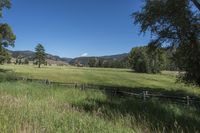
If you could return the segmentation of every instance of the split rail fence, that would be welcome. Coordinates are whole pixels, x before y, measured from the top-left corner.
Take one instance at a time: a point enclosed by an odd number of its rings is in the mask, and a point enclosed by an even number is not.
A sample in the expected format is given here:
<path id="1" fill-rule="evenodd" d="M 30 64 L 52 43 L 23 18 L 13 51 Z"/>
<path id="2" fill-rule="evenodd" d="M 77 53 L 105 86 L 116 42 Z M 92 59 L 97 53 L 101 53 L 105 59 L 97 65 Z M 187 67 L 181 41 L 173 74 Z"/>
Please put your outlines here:
<path id="1" fill-rule="evenodd" d="M 111 97 L 118 96 L 123 98 L 126 97 L 133 97 L 138 98 L 144 101 L 146 101 L 150 99 L 155 98 L 162 100 L 166 100 L 177 103 L 183 104 L 189 106 L 196 106 L 200 107 L 200 98 L 192 96 L 179 96 L 163 94 L 161 93 L 148 91 L 144 89 L 139 91 L 138 90 L 130 89 L 128 90 L 124 88 L 126 87 L 116 87 L 100 85 L 88 84 L 71 83 L 67 83 L 53 82 L 48 80 L 32 79 L 31 79 L 19 77 L 18 78 L 14 80 L 20 80 L 30 82 L 37 82 L 42 83 L 48 85 L 53 85 L 62 86 L 70 88 L 74 88 L 83 90 L 88 89 L 97 90 L 101 90 L 106 92 L 110 94 Z"/>

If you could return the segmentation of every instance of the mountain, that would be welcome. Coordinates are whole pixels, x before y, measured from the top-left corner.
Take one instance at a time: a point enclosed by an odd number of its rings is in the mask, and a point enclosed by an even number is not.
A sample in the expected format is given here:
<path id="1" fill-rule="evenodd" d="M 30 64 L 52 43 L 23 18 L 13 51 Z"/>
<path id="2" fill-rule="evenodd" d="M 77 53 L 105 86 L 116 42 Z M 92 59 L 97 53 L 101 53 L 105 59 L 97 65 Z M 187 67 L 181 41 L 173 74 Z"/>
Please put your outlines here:
<path id="1" fill-rule="evenodd" d="M 111 55 L 105 56 L 98 56 L 94 57 L 96 56 L 90 57 L 79 57 L 72 59 L 69 63 L 69 64 L 73 64 L 72 65 L 77 63 L 84 64 L 82 65 L 87 66 L 90 60 L 93 59 L 100 59 L 104 61 L 116 61 L 116 60 L 120 61 L 127 57 L 128 57 L 128 53 L 124 53 L 124 54 Z"/>
<path id="2" fill-rule="evenodd" d="M 28 58 L 29 60 L 33 60 L 35 53 L 31 51 L 26 50 L 28 51 L 10 51 L 9 49 L 9 53 L 11 53 L 11 55 L 13 58 L 24 57 Z"/>
<path id="3" fill-rule="evenodd" d="M 35 52 L 27 50 L 25 51 L 10 51 L 9 49 L 9 53 L 10 52 L 12 57 L 15 58 L 21 57 L 30 58 L 28 59 L 33 60 L 35 55 Z M 65 58 L 63 58 L 56 55 L 54 55 L 46 53 L 46 58 L 49 59 L 63 61 L 68 62 L 72 59 L 70 58 L 63 57 Z"/>
<path id="4" fill-rule="evenodd" d="M 122 54 L 113 55 L 105 56 L 101 56 L 101 58 L 108 59 L 119 60 L 125 58 L 130 54 L 127 53 Z"/>
<path id="5" fill-rule="evenodd" d="M 29 60 L 29 61 L 33 61 L 35 56 L 35 52 L 27 50 L 25 51 L 12 51 L 8 50 L 9 53 L 11 54 L 12 58 L 25 58 Z M 46 59 L 48 63 L 53 64 L 69 64 L 67 63 L 71 61 L 71 58 L 62 58 L 58 56 L 49 54 L 47 52 L 46 57 Z"/>
<path id="6" fill-rule="evenodd" d="M 82 57 L 72 58 L 74 59 L 70 58 L 63 57 L 65 58 L 63 58 L 56 55 L 48 54 L 47 52 L 46 56 L 47 62 L 51 64 L 69 64 L 73 65 L 77 63 L 81 64 L 85 66 L 87 66 L 89 61 L 89 60 L 94 59 L 100 59 L 106 61 L 111 61 L 122 60 L 127 57 L 128 57 L 128 53 L 114 55 L 102 56 L 96 57 L 98 56 L 90 57 Z M 33 61 L 35 56 L 35 52 L 27 50 L 23 51 L 13 51 L 9 50 L 7 51 L 11 54 L 12 58 L 25 58 L 29 60 L 29 61 Z"/>

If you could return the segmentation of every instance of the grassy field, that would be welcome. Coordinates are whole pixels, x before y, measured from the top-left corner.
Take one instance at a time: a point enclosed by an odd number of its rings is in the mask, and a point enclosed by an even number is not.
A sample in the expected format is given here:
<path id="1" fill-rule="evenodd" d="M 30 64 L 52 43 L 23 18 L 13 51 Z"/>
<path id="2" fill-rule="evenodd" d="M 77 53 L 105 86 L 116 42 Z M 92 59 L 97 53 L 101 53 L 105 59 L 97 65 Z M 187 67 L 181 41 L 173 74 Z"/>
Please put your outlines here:
<path id="1" fill-rule="evenodd" d="M 168 101 L 161 101 L 158 99 L 152 99 L 145 102 L 132 97 L 122 98 L 112 96 L 107 92 L 96 90 L 82 90 L 71 88 L 61 87 L 54 85 L 47 85 L 34 82 L 15 81 L 11 80 L 13 77 L 18 76 L 26 77 L 36 79 L 48 79 L 52 81 L 70 83 L 87 83 L 103 85 L 129 87 L 132 89 L 147 89 L 157 91 L 168 92 L 171 94 L 179 95 L 181 93 L 187 95 L 194 95 L 199 97 L 200 93 L 200 88 L 193 86 L 187 86 L 181 83 L 176 83 L 176 79 L 174 73 L 168 72 L 164 72 L 161 74 L 143 74 L 135 73 L 127 69 L 80 68 L 72 67 L 44 67 L 40 69 L 33 66 L 2 65 L 0 68 L 0 132 L 5 133 L 30 133 L 34 132 L 38 133 L 42 132 L 49 133 L 61 132 L 80 133 L 87 133 L 100 132 L 111 133 L 115 132 L 124 133 L 173 132 L 186 132 L 200 132 L 199 128 L 200 122 L 200 108 L 191 106 L 191 107 L 175 104 Z"/>
<path id="2" fill-rule="evenodd" d="M 86 83 L 100 85 L 116 86 L 127 87 L 138 90 L 139 89 L 143 89 L 151 91 L 155 91 L 167 93 L 176 94 L 191 95 L 200 96 L 200 89 L 199 87 L 191 86 L 187 86 L 184 84 L 180 83 L 176 83 L 176 78 L 173 74 L 165 72 L 162 74 L 147 74 L 135 73 L 128 69 L 120 69 L 88 68 L 66 67 L 44 67 L 39 69 L 36 67 L 32 66 L 8 65 L 2 65 L 0 68 L 1 69 L 15 72 L 18 76 L 30 78 L 35 79 L 48 79 L 51 81 L 67 83 Z"/>
<path id="3" fill-rule="evenodd" d="M 111 100 L 108 94 L 98 91 L 72 89 L 68 88 L 53 86 L 49 86 L 36 83 L 12 82 L 0 82 L 0 131 L 3 133 L 29 133 L 34 132 L 41 133 L 39 132 L 52 133 L 61 132 L 84 133 L 89 133 L 98 132 L 112 133 L 114 132 L 127 133 L 160 132 L 199 132 L 200 116 L 199 109 L 172 104 L 168 102 L 164 104 L 156 100 L 145 102 L 138 101 L 131 98 L 121 99 L 116 97 Z"/>

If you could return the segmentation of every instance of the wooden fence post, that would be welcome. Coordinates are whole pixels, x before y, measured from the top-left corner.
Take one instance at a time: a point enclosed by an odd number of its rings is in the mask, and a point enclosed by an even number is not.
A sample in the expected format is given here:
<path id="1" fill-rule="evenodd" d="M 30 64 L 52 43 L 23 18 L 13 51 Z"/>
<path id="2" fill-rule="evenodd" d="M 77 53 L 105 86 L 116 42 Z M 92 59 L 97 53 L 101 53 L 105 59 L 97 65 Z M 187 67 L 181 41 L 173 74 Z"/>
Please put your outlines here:
<path id="1" fill-rule="evenodd" d="M 146 96 L 148 96 L 148 91 L 146 91 Z"/>
<path id="2" fill-rule="evenodd" d="M 27 78 L 23 77 L 22 79 L 23 81 L 27 81 Z"/>
<path id="3" fill-rule="evenodd" d="M 114 96 L 118 95 L 117 94 L 117 90 L 115 89 L 114 89 L 115 91 L 114 92 Z"/>
<path id="4" fill-rule="evenodd" d="M 74 86 L 75 90 L 77 87 L 77 83 L 75 83 Z"/>
<path id="5" fill-rule="evenodd" d="M 146 91 L 143 91 L 143 101 L 146 101 Z"/>
<path id="6" fill-rule="evenodd" d="M 45 83 L 46 85 L 50 85 L 52 83 L 47 79 L 46 78 Z"/>
<path id="7" fill-rule="evenodd" d="M 186 100 L 187 106 L 191 105 L 190 104 L 190 97 L 188 96 L 187 95 Z"/>
<path id="8" fill-rule="evenodd" d="M 143 91 L 143 101 L 146 101 L 146 99 L 148 95 L 148 91 Z"/>
<path id="9" fill-rule="evenodd" d="M 47 78 L 44 82 L 46 85 L 48 82 Z"/>
<path id="10" fill-rule="evenodd" d="M 84 90 L 85 88 L 84 82 L 81 86 L 81 89 Z"/>
<path id="11" fill-rule="evenodd" d="M 84 84 L 80 84 L 80 86 L 79 86 L 81 90 L 84 90 L 85 87 Z"/>

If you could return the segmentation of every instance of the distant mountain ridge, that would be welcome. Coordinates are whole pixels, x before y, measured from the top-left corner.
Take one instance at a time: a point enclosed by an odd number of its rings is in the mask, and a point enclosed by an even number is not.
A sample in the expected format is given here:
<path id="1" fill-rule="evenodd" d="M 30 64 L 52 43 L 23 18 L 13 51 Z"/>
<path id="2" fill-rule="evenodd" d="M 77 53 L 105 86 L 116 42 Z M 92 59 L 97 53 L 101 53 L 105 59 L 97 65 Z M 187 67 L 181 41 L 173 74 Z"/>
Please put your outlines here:
<path id="1" fill-rule="evenodd" d="M 72 64 L 72 65 L 76 63 L 77 62 L 78 62 L 84 65 L 87 65 L 90 59 L 99 58 L 97 59 L 112 60 L 122 60 L 122 59 L 127 57 L 128 55 L 128 53 L 112 55 L 104 56 L 97 56 L 85 57 L 69 58 L 65 57 L 61 57 L 59 56 L 46 53 L 46 56 L 47 60 L 58 61 L 60 62 Z M 28 60 L 33 61 L 35 56 L 35 52 L 29 50 L 19 51 L 14 51 L 8 50 L 12 57 L 15 58 L 21 58 L 19 57 L 30 59 Z"/>
<path id="2" fill-rule="evenodd" d="M 101 56 L 101 58 L 108 59 L 122 59 L 128 56 L 130 54 L 126 53 L 122 53 L 124 54 L 119 54 L 106 56 Z"/>
<path id="3" fill-rule="evenodd" d="M 128 57 L 128 53 L 125 53 L 123 54 L 110 55 L 106 56 L 98 56 L 84 57 L 78 57 L 73 59 L 68 63 L 72 64 L 76 64 L 77 62 L 84 65 L 88 65 L 89 61 L 89 60 L 94 59 L 101 59 L 105 61 L 109 61 L 122 60 L 127 57 Z"/>
<path id="4" fill-rule="evenodd" d="M 35 52 L 29 50 L 21 51 L 10 51 L 9 49 L 9 53 L 10 52 L 12 57 L 15 58 L 21 57 L 28 58 L 30 60 L 34 60 L 35 54 Z M 46 53 L 46 58 L 52 60 L 56 61 L 60 61 L 67 62 L 67 63 L 73 58 L 63 58 L 56 55 L 54 55 Z"/>

